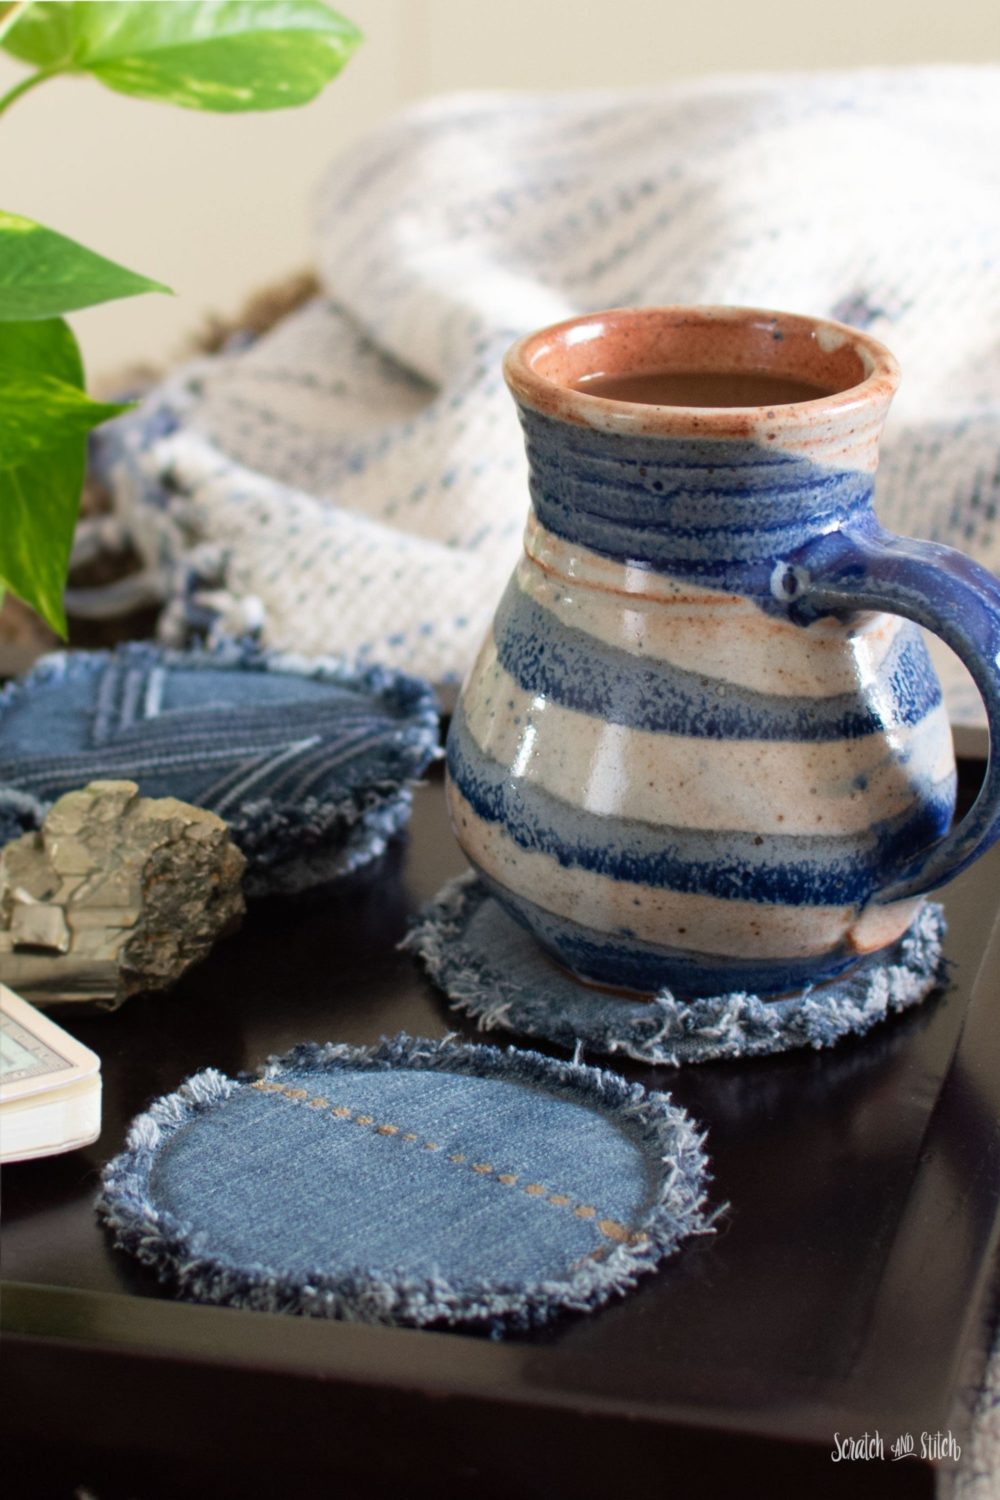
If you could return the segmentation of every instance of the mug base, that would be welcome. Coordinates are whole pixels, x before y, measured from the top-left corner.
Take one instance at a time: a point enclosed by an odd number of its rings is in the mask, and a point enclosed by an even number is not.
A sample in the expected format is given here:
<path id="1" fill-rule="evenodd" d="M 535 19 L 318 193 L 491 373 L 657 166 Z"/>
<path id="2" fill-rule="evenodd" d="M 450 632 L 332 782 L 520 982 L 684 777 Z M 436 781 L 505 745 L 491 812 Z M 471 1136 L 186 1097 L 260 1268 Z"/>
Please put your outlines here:
<path id="1" fill-rule="evenodd" d="M 770 1000 L 791 996 L 847 975 L 855 967 L 888 952 L 899 937 L 899 932 L 886 933 L 887 941 L 877 949 L 862 955 L 850 940 L 817 956 L 756 959 L 750 956 L 729 956 L 662 947 L 622 933 L 603 933 L 553 913 L 523 897 L 515 895 L 479 869 L 478 878 L 501 907 L 536 940 L 546 956 L 572 980 L 593 990 L 637 1002 L 651 1002 L 668 991 L 678 1002 L 741 992 Z"/>
<path id="2" fill-rule="evenodd" d="M 573 970 L 539 943 L 540 956 L 569 981 L 595 993 L 637 1004 L 654 1004 L 663 991 L 668 990 L 679 1003 L 704 997 L 702 993 L 684 992 L 666 982 L 657 990 L 637 990 L 596 980 Z M 846 966 L 825 978 L 809 982 L 808 987 L 810 993 L 818 997 L 849 979 L 856 969 L 864 967 L 873 960 L 878 961 L 881 954 L 888 954 L 895 944 L 888 944 L 885 948 L 863 955 L 854 954 L 848 957 Z M 759 991 L 759 996 L 767 1003 L 777 1003 L 800 997 L 805 987 L 801 985 L 774 993 Z"/>
<path id="3" fill-rule="evenodd" d="M 404 945 L 419 956 L 454 1008 L 473 1018 L 483 1030 L 501 1029 L 566 1048 L 672 1066 L 725 1058 L 745 1059 L 803 1048 L 826 1048 L 850 1035 L 862 1035 L 877 1023 L 923 1001 L 944 983 L 943 914 L 938 903 L 924 902 L 903 934 L 886 951 L 864 957 L 852 954 L 842 974 L 789 994 L 765 996 L 727 988 L 710 995 L 683 999 L 663 991 L 655 997 L 582 982 L 547 954 L 524 924 L 516 921 L 472 872 L 448 883 L 418 918 Z"/>

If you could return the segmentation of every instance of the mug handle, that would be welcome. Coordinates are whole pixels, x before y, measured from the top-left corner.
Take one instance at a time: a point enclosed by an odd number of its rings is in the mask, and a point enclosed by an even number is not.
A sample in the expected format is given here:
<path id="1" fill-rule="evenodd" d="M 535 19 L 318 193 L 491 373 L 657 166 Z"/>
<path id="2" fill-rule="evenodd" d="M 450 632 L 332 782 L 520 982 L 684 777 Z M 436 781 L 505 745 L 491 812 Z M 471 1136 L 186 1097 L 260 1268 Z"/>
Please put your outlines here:
<path id="1" fill-rule="evenodd" d="M 988 719 L 990 750 L 983 784 L 976 801 L 963 820 L 939 841 L 912 857 L 876 897 L 881 903 L 902 900 L 936 889 L 976 860 L 1000 837 L 1000 580 L 988 570 L 951 547 L 896 536 L 872 521 L 869 525 L 836 530 L 816 538 L 774 569 L 771 594 L 788 607 L 791 619 L 804 625 L 824 614 L 871 609 L 897 614 L 931 630 L 955 651 L 969 671 L 983 699 Z"/>

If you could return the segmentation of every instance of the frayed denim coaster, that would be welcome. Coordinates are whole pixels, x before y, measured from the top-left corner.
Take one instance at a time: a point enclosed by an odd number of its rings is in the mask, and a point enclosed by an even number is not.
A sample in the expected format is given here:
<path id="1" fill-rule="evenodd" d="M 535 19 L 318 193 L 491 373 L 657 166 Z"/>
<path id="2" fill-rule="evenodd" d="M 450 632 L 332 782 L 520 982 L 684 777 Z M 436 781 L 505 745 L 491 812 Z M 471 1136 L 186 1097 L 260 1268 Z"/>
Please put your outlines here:
<path id="1" fill-rule="evenodd" d="M 420 680 L 378 667 L 354 669 L 335 659 L 313 660 L 263 651 L 246 643 L 227 641 L 209 650 L 171 651 L 150 643 L 129 644 L 112 651 L 59 653 L 46 657 L 26 676 L 0 692 L 0 844 L 40 825 L 48 806 L 63 793 L 94 780 L 131 778 L 147 797 L 172 796 L 215 812 L 227 822 L 248 863 L 243 887 L 249 896 L 298 891 L 348 873 L 380 854 L 410 816 L 410 785 L 437 752 L 439 718 L 432 690 Z"/>
<path id="2" fill-rule="evenodd" d="M 600 1054 L 621 1054 L 646 1063 L 677 1066 L 719 1059 L 773 1054 L 801 1047 L 825 1048 L 852 1034 L 862 1034 L 889 1015 L 919 1003 L 943 983 L 947 974 L 941 946 L 945 925 L 942 906 L 929 902 L 919 912 L 910 928 L 889 952 L 862 962 L 841 978 L 790 997 L 768 1000 L 741 992 L 680 1003 L 668 990 L 651 1000 L 628 1000 L 579 983 L 546 956 L 533 937 L 510 917 L 471 872 L 449 882 L 415 922 L 402 946 L 418 954 L 454 1007 L 477 1020 L 481 1030 L 501 1029 Z"/>
<path id="3" fill-rule="evenodd" d="M 204 1070 L 132 1122 L 125 1151 L 106 1166 L 98 1211 L 120 1247 L 154 1269 L 183 1298 L 262 1310 L 395 1324 L 477 1327 L 493 1335 L 540 1326 L 562 1311 L 592 1312 L 656 1267 L 690 1235 L 710 1233 L 715 1216 L 704 1211 L 708 1164 L 700 1131 L 682 1109 L 611 1072 L 548 1059 L 532 1052 L 399 1036 L 372 1048 L 307 1044 L 269 1062 L 255 1081 Z"/>

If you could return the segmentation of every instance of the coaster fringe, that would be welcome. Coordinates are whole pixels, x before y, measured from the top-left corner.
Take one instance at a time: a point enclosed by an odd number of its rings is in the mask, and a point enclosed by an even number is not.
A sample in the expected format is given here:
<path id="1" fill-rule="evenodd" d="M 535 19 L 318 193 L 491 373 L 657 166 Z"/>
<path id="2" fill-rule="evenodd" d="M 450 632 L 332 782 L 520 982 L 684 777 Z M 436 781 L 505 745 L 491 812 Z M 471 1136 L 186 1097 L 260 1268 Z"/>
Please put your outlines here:
<path id="1" fill-rule="evenodd" d="M 418 956 L 453 1008 L 473 1018 L 482 1031 L 501 1029 L 555 1043 L 579 1057 L 584 1051 L 674 1067 L 719 1059 L 771 1055 L 803 1047 L 824 1049 L 851 1035 L 861 1035 L 888 1017 L 920 1003 L 947 981 L 947 962 L 943 956 L 944 912 L 938 903 L 925 903 L 907 931 L 889 951 L 861 961 L 851 972 L 822 986 L 810 986 L 793 996 L 768 1001 L 745 991 L 682 1002 L 666 989 L 649 1001 L 618 998 L 583 985 L 550 962 L 529 934 L 501 909 L 472 871 L 448 882 L 414 922 L 400 946 Z"/>

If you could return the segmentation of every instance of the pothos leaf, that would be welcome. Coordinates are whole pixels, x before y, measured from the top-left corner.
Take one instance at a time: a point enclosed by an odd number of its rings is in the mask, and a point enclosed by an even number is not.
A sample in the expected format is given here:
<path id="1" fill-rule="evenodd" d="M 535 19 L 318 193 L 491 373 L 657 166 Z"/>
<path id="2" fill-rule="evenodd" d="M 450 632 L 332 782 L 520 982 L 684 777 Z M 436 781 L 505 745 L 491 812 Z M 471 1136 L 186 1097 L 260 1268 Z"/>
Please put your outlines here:
<path id="1" fill-rule="evenodd" d="M 0 45 L 5 36 L 24 15 L 32 0 L 6 0 L 6 4 L 0 0 Z"/>
<path id="2" fill-rule="evenodd" d="M 37 611 L 60 635 L 66 634 L 62 597 L 85 470 L 87 431 L 100 422 L 128 408 L 118 405 L 91 401 L 82 390 L 83 371 L 75 339 L 62 319 L 0 324 L 0 582 Z"/>
<path id="3" fill-rule="evenodd" d="M 28 218 L 0 211 L 0 322 L 45 319 L 102 302 L 153 291 L 170 292 L 168 288 L 111 261 L 71 239 Z"/>
<path id="4" fill-rule="evenodd" d="M 57 3 L 34 3 L 3 42 L 10 53 L 45 70 L 87 71 L 115 91 L 201 110 L 229 112 L 274 109 L 303 103 L 314 97 L 338 73 L 362 39 L 356 26 L 318 0 L 146 0 L 146 4 L 112 0 Z"/>

